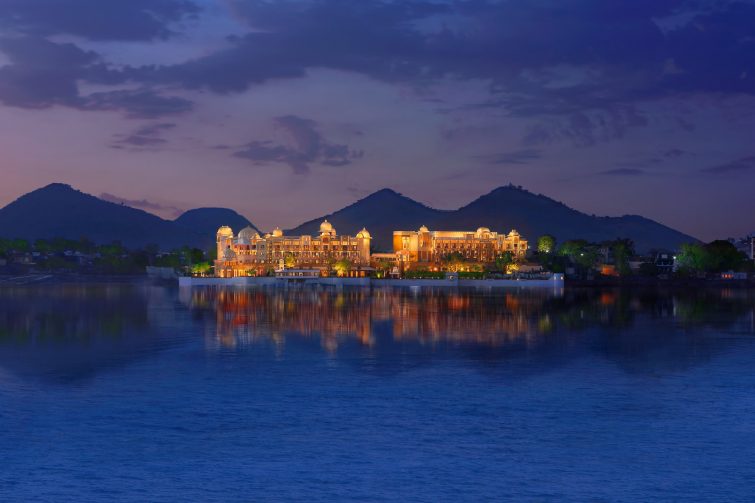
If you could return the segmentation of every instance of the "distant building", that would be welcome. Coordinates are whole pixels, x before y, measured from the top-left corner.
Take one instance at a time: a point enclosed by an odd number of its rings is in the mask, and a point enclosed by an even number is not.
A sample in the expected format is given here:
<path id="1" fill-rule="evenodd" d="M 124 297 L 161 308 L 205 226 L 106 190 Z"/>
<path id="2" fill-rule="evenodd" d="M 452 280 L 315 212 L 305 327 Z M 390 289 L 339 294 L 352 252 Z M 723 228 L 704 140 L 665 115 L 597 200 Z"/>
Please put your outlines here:
<path id="1" fill-rule="evenodd" d="M 506 252 L 510 252 L 516 260 L 524 258 L 528 248 L 528 243 L 515 229 L 507 234 L 500 234 L 482 226 L 475 231 L 431 231 L 423 225 L 418 231 L 394 231 L 393 238 L 393 247 L 398 260 L 403 263 L 438 264 L 447 256 L 453 254 L 460 254 L 464 259 L 472 262 L 485 263 L 495 262 L 496 257 Z"/>
<path id="2" fill-rule="evenodd" d="M 720 278 L 724 280 L 747 280 L 748 276 L 746 272 L 727 271 L 720 274 Z"/>
<path id="3" fill-rule="evenodd" d="M 655 254 L 654 259 L 654 263 L 659 274 L 669 274 L 676 271 L 676 256 L 671 252 L 664 251 L 660 251 Z"/>
<path id="4" fill-rule="evenodd" d="M 755 234 L 746 237 L 738 240 L 734 240 L 733 243 L 737 248 L 741 252 L 745 254 L 750 260 L 755 260 Z"/>
<path id="5" fill-rule="evenodd" d="M 338 260 L 350 260 L 355 272 L 369 268 L 371 235 L 365 228 L 354 236 L 338 235 L 332 225 L 326 219 L 320 226 L 319 235 L 286 236 L 279 228 L 262 236 L 249 226 L 235 235 L 230 227 L 224 226 L 219 229 L 216 235 L 217 257 L 215 264 L 216 275 L 222 277 L 234 277 L 264 274 L 271 270 L 298 269 L 317 269 L 326 274 Z"/>

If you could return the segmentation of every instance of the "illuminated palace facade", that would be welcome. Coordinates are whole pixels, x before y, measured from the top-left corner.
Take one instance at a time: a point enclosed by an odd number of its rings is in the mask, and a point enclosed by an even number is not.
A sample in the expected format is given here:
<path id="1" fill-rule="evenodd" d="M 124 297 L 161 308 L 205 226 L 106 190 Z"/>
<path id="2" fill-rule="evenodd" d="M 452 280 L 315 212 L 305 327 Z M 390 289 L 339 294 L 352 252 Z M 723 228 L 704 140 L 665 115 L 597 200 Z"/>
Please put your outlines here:
<path id="1" fill-rule="evenodd" d="M 326 219 L 320 226 L 318 235 L 286 236 L 278 227 L 271 233 L 262 236 L 250 227 L 243 229 L 235 237 L 232 228 L 224 226 L 219 229 L 216 236 L 217 248 L 217 259 L 215 263 L 216 275 L 222 277 L 235 277 L 265 274 L 272 269 L 297 268 L 308 269 L 319 269 L 327 274 L 335 262 L 346 259 L 351 262 L 354 271 L 367 268 L 370 261 L 371 235 L 365 228 L 354 236 L 338 235 L 332 225 Z"/>
<path id="2" fill-rule="evenodd" d="M 456 253 L 461 255 L 470 262 L 487 263 L 495 261 L 496 257 L 506 252 L 510 252 L 515 259 L 523 259 L 528 249 L 528 243 L 515 229 L 507 234 L 500 234 L 482 226 L 475 231 L 431 231 L 423 225 L 418 231 L 394 231 L 393 238 L 393 245 L 397 260 L 405 264 L 439 264 L 446 256 Z"/>

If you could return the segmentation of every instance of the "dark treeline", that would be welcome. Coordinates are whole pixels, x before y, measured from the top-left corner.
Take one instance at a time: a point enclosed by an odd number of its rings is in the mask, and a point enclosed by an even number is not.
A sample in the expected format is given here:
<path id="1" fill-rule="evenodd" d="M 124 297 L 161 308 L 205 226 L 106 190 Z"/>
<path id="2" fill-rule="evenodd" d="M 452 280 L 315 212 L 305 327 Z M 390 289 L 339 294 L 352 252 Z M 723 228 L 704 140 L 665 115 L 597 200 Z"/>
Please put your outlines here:
<path id="1" fill-rule="evenodd" d="M 144 274 L 146 266 L 167 267 L 186 272 L 205 273 L 209 271 L 214 251 L 206 252 L 200 249 L 186 246 L 172 251 L 161 251 L 157 245 L 149 245 L 140 249 L 127 248 L 117 241 L 109 244 L 96 244 L 85 238 L 75 240 L 60 238 L 35 240 L 9 239 L 0 238 L 0 260 L 7 266 L 31 267 L 41 272 L 73 272 L 99 274 Z"/>
<path id="2" fill-rule="evenodd" d="M 697 277 L 731 271 L 747 273 L 755 272 L 754 263 L 730 241 L 718 240 L 706 244 L 696 243 L 682 245 L 678 251 L 656 251 L 642 255 L 637 255 L 633 242 L 627 238 L 597 243 L 580 240 L 569 240 L 559 244 L 552 235 L 540 236 L 527 258 L 529 262 L 541 265 L 544 270 L 559 273 L 568 273 L 576 277 L 588 277 L 600 274 L 623 277 L 636 276 L 654 277 L 660 275 L 672 275 L 676 277 Z M 30 240 L 0 238 L 0 265 L 32 268 L 41 272 L 73 272 L 97 274 L 143 274 L 147 266 L 172 268 L 181 273 L 199 275 L 211 274 L 216 252 L 214 248 L 207 251 L 186 246 L 175 250 L 161 251 L 156 244 L 137 249 L 127 248 L 118 241 L 108 244 L 96 244 L 85 238 L 74 240 L 61 238 Z M 521 264 L 507 251 L 489 264 L 469 262 L 458 254 L 451 254 L 444 258 L 438 270 L 419 270 L 407 272 L 407 277 L 444 276 L 445 271 L 452 271 L 466 277 L 487 277 L 494 273 L 516 273 Z M 378 273 L 388 271 L 393 263 L 376 263 Z"/>
<path id="3" fill-rule="evenodd" d="M 754 263 L 732 243 L 724 240 L 717 240 L 707 244 L 695 243 L 682 245 L 679 251 L 658 250 L 642 255 L 637 255 L 633 242 L 628 239 L 619 239 L 595 243 L 584 240 L 571 240 L 558 244 L 553 236 L 545 235 L 540 237 L 530 258 L 552 272 L 564 272 L 571 271 L 578 276 L 586 276 L 598 271 L 618 276 L 656 276 L 660 274 L 672 274 L 683 277 L 732 271 L 750 273 L 755 271 Z"/>

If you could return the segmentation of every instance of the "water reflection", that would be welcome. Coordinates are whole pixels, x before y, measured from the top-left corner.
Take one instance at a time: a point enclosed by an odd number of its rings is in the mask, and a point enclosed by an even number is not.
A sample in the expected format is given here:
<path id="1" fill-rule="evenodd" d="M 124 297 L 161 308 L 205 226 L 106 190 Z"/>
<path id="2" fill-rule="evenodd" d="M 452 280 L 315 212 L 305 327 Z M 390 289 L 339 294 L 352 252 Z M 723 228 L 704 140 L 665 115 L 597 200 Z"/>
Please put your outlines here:
<path id="1" fill-rule="evenodd" d="M 498 295 L 481 293 L 477 291 L 425 290 L 420 292 L 403 289 L 347 289 L 339 291 L 315 288 L 254 290 L 208 289 L 181 290 L 181 298 L 193 311 L 205 313 L 209 330 L 219 344 L 229 347 L 253 343 L 257 338 L 268 338 L 280 342 L 288 335 L 319 338 L 324 348 L 334 352 L 344 339 L 354 339 L 366 346 L 374 346 L 380 327 L 389 326 L 392 341 L 418 341 L 424 344 L 439 342 L 475 343 L 493 346 L 514 340 L 527 340 L 547 330 L 551 323 L 551 307 L 556 299 L 550 292 L 530 290 Z"/>
<path id="2" fill-rule="evenodd" d="M 65 284 L 59 285 L 0 287 L 0 369 L 22 376 L 46 377 L 54 380 L 67 381 L 91 377 L 102 369 L 125 364 L 151 353 L 170 343 L 169 339 L 161 338 L 160 327 L 171 326 L 173 318 L 173 293 L 163 288 L 126 284 Z"/>
<path id="3" fill-rule="evenodd" d="M 277 358 L 294 351 L 339 358 L 366 369 L 395 372 L 443 358 L 468 360 L 483 369 L 505 370 L 522 375 L 551 369 L 587 355 L 609 361 L 628 372 L 649 374 L 670 369 L 683 369 L 704 363 L 742 340 L 752 341 L 755 330 L 755 292 L 744 289 L 687 291 L 568 289 L 561 293 L 533 290 L 512 291 L 303 288 L 277 289 L 178 289 L 145 285 L 48 285 L 0 288 L 0 370 L 22 377 L 39 377 L 63 382 L 89 378 L 107 369 L 122 367 L 173 347 L 184 346 L 211 353 L 240 352 L 256 347 L 272 347 Z"/>
<path id="4" fill-rule="evenodd" d="M 752 334 L 755 299 L 752 291 L 742 290 L 683 291 L 570 289 L 559 296 L 545 290 L 497 291 L 456 290 L 360 289 L 218 289 L 181 290 L 181 299 L 203 323 L 211 347 L 241 348 L 263 341 L 271 341 L 281 351 L 288 337 L 316 339 L 327 352 L 336 353 L 341 345 L 354 343 L 371 348 L 381 344 L 410 344 L 452 347 L 486 352 L 486 358 L 497 355 L 504 359 L 517 348 L 532 352 L 555 351 L 562 355 L 573 345 L 588 345 L 610 357 L 614 354 L 624 357 L 661 350 L 669 353 L 665 359 L 684 359 L 687 353 L 709 354 L 698 347 L 710 334 L 706 329 L 737 331 Z"/>

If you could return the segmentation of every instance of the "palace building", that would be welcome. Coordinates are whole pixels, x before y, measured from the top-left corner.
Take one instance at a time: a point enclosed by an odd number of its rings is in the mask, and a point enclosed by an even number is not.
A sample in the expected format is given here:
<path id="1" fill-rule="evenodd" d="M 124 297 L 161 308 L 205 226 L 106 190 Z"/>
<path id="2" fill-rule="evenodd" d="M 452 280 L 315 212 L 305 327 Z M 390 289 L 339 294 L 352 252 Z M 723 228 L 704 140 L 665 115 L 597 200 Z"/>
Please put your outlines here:
<path id="1" fill-rule="evenodd" d="M 278 227 L 272 232 L 262 236 L 250 227 L 246 227 L 235 236 L 232 229 L 227 226 L 220 227 L 216 234 L 217 256 L 215 263 L 215 274 L 220 277 L 234 277 L 266 274 L 269 270 L 281 270 L 286 268 L 311 269 L 319 269 L 326 275 L 337 261 L 348 260 L 356 271 L 369 268 L 371 236 L 367 230 L 363 229 L 355 236 L 338 235 L 332 225 L 326 219 L 320 226 L 318 235 L 286 236 Z"/>
<path id="2" fill-rule="evenodd" d="M 513 230 L 507 234 L 500 234 L 482 226 L 475 231 L 431 231 L 423 225 L 418 231 L 394 231 L 393 238 L 393 245 L 397 260 L 408 265 L 412 263 L 423 264 L 438 264 L 447 256 L 455 253 L 461 255 L 470 262 L 487 263 L 495 261 L 496 257 L 506 252 L 510 252 L 515 259 L 523 259 L 527 251 L 528 243 L 517 231 Z"/>

